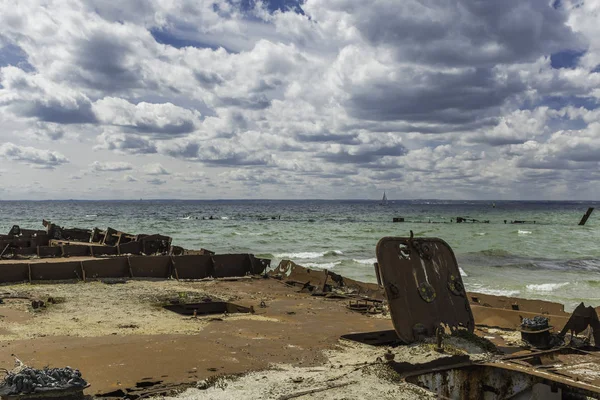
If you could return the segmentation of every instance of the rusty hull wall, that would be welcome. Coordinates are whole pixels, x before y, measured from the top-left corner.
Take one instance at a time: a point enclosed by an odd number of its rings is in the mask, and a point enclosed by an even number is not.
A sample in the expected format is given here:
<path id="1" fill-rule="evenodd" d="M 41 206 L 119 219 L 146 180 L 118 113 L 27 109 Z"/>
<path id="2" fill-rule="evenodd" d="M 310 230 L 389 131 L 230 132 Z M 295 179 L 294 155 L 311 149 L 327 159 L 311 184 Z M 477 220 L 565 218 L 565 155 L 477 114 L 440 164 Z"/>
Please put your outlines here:
<path id="1" fill-rule="evenodd" d="M 74 280 L 79 279 L 82 275 L 80 264 L 79 262 L 74 262 L 67 261 L 63 262 L 58 262 L 36 263 L 29 264 L 31 272 L 31 281 L 42 280 Z"/>
<path id="2" fill-rule="evenodd" d="M 213 276 L 214 272 L 212 256 L 208 255 L 182 255 L 180 256 L 173 256 L 174 266 L 177 271 L 177 276 L 181 279 L 201 279 Z"/>
<path id="3" fill-rule="evenodd" d="M 115 257 L 111 258 L 85 261 L 82 262 L 85 272 L 85 279 L 108 278 L 117 278 L 130 277 L 129 267 L 126 257 Z"/>
<path id="4" fill-rule="evenodd" d="M 250 264 L 249 254 L 225 254 L 223 255 L 216 255 L 212 256 L 214 263 L 214 277 L 217 278 L 222 277 L 245 276 L 247 272 L 251 271 L 252 267 Z"/>
<path id="5" fill-rule="evenodd" d="M 128 258 L 130 263 L 133 277 L 160 278 L 167 279 L 171 274 L 171 261 L 169 256 L 133 256 Z"/>
<path id="6" fill-rule="evenodd" d="M 13 264 L 0 264 L 0 283 L 13 283 L 18 282 L 29 281 L 29 270 L 28 264 L 24 263 L 15 263 Z"/>

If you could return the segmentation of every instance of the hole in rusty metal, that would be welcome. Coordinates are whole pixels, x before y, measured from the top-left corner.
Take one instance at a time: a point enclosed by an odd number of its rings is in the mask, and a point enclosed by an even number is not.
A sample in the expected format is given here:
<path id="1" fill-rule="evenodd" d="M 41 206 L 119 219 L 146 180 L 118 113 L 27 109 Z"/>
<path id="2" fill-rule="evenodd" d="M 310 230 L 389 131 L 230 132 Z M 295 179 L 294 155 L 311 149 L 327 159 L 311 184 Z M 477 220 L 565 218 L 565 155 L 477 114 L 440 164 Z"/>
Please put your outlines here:
<path id="1" fill-rule="evenodd" d="M 401 259 L 410 260 L 410 251 L 409 247 L 405 244 L 400 244 L 399 247 L 399 255 Z"/>
<path id="2" fill-rule="evenodd" d="M 341 338 L 348 340 L 354 341 L 374 346 L 395 346 L 403 344 L 403 343 L 399 338 L 395 330 L 386 330 L 382 331 L 369 332 L 361 333 L 357 333 L 342 335 Z"/>
<path id="3" fill-rule="evenodd" d="M 171 304 L 163 306 L 166 309 L 182 315 L 207 315 L 212 314 L 235 313 L 250 313 L 252 309 L 227 302 L 203 302 L 201 303 Z"/>

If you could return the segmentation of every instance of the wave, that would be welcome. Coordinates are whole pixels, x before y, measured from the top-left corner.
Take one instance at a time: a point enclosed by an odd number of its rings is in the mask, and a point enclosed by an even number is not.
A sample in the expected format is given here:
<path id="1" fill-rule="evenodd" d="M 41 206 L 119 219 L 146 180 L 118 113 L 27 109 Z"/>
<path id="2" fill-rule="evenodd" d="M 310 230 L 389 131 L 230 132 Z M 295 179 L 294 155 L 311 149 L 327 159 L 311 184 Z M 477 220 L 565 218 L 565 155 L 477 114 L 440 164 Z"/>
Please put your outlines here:
<path id="1" fill-rule="evenodd" d="M 532 232 L 531 231 L 523 230 L 518 230 L 518 234 L 521 235 L 528 234 L 532 234 Z"/>
<path id="2" fill-rule="evenodd" d="M 462 277 L 468 277 L 467 273 L 460 267 L 459 266 L 459 271 Z"/>
<path id="3" fill-rule="evenodd" d="M 337 262 L 325 263 L 311 263 L 313 262 L 304 263 L 301 265 L 307 268 L 327 269 L 331 269 L 341 264 L 343 262 L 341 261 L 335 261 Z"/>
<path id="4" fill-rule="evenodd" d="M 371 258 L 367 259 L 352 259 L 352 261 L 359 264 L 372 265 L 377 262 L 377 259 L 375 258 Z"/>
<path id="5" fill-rule="evenodd" d="M 471 291 L 479 293 L 500 296 L 512 297 L 517 296 L 521 293 L 519 290 L 499 289 L 494 289 L 480 286 L 476 287 L 475 286 L 467 289 Z"/>
<path id="6" fill-rule="evenodd" d="M 338 256 L 343 255 L 343 252 L 339 250 L 332 250 L 324 252 L 305 252 L 285 253 L 275 254 L 275 258 L 290 259 L 290 260 L 299 259 L 313 259 L 325 257 Z"/>
<path id="7" fill-rule="evenodd" d="M 544 292 L 550 292 L 570 284 L 570 282 L 564 282 L 562 283 L 552 283 L 536 284 L 532 284 L 526 285 L 526 288 L 531 291 Z"/>

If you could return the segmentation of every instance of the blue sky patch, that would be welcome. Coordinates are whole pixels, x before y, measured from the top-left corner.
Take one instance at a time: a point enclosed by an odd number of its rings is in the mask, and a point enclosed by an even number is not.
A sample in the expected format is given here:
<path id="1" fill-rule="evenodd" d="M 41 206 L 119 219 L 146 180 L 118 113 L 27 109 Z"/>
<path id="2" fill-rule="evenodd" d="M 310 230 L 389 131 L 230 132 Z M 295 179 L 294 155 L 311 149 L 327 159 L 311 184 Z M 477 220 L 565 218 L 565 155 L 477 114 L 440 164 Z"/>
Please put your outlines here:
<path id="1" fill-rule="evenodd" d="M 218 49 L 220 47 L 211 44 L 203 43 L 199 41 L 182 38 L 175 35 L 168 31 L 154 28 L 149 30 L 153 37 L 158 43 L 172 46 L 179 49 L 185 47 L 206 48 L 210 48 L 214 50 Z"/>
<path id="2" fill-rule="evenodd" d="M 10 44 L 0 48 L 0 67 L 11 66 L 15 66 L 27 72 L 31 72 L 36 69 L 28 62 L 27 55 L 20 47 Z"/>
<path id="3" fill-rule="evenodd" d="M 556 69 L 567 68 L 575 68 L 579 60 L 585 53 L 585 51 L 571 50 L 566 50 L 551 54 L 551 66 Z"/>
<path id="4" fill-rule="evenodd" d="M 578 108 L 582 107 L 586 109 L 591 110 L 597 109 L 600 105 L 596 99 L 592 97 L 564 96 L 554 96 L 545 98 L 536 106 L 547 106 L 553 109 L 560 109 L 567 106 L 570 106 Z"/>
<path id="5" fill-rule="evenodd" d="M 300 0 L 267 0 L 263 2 L 266 4 L 268 10 L 272 13 L 276 11 L 292 11 L 301 14 L 305 14 L 301 7 L 304 1 Z M 229 0 L 230 3 L 235 5 L 239 7 L 243 11 L 248 11 L 253 9 L 256 4 L 256 0 Z"/>

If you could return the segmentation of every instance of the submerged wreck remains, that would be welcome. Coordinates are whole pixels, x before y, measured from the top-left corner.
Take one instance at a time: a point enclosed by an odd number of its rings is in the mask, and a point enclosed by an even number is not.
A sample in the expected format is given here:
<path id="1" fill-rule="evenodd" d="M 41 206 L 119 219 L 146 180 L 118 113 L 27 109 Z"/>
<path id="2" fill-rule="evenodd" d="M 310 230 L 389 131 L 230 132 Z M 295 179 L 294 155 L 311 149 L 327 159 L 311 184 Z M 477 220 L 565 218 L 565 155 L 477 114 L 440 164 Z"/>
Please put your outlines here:
<path id="1" fill-rule="evenodd" d="M 270 260 L 256 258 L 251 254 L 218 254 L 204 249 L 196 250 L 187 250 L 171 244 L 171 237 L 155 234 L 129 234 L 110 228 L 103 230 L 96 228 L 89 230 L 77 228 L 66 229 L 44 220 L 45 230 L 27 230 L 15 225 L 7 235 L 0 235 L 0 246 L 3 250 L 0 254 L 0 283 L 52 280 L 83 280 L 113 278 L 159 278 L 192 279 L 215 278 L 262 274 L 270 264 Z"/>
<path id="2" fill-rule="evenodd" d="M 378 284 L 359 282 L 330 271 L 305 268 L 287 259 L 271 270 L 269 261 L 246 254 L 215 254 L 206 250 L 188 250 L 172 245 L 171 237 L 159 235 L 134 235 L 111 229 L 66 229 L 45 221 L 45 230 L 26 230 L 16 226 L 0 238 L 0 316 L 0 342 L 5 349 L 37 367 L 82 363 L 78 371 L 70 369 L 37 369 L 20 366 L 8 373 L 0 389 L 1 399 L 66 398 L 141 399 L 191 388 L 200 392 L 196 398 L 211 398 L 211 390 L 232 391 L 230 397 L 243 397 L 241 383 L 227 388 L 227 379 L 257 381 L 267 388 L 270 374 L 246 380 L 239 375 L 266 369 L 273 363 L 289 363 L 308 378 L 293 375 L 283 382 L 277 381 L 257 398 L 292 399 L 328 391 L 345 391 L 343 398 L 360 398 L 366 394 L 377 394 L 378 387 L 365 372 L 369 368 L 379 368 L 389 380 L 385 389 L 405 398 L 500 399 L 573 399 L 600 398 L 600 325 L 597 309 L 582 304 L 570 314 L 558 303 L 466 292 L 452 248 L 440 238 L 385 237 L 377 244 L 375 270 Z M 323 351 L 345 344 L 359 347 L 364 357 L 359 364 L 337 362 L 329 367 L 343 371 L 331 379 L 322 367 L 316 376 L 302 366 L 323 366 Z M 0 357 L 0 366 L 9 371 L 9 360 Z M 64 325 L 69 342 L 60 340 Z M 124 284 L 107 286 L 116 279 Z M 71 376 L 66 382 L 58 372 Z M 43 323 L 27 323 L 29 317 Z M 83 283 L 64 286 L 66 281 Z"/>

